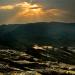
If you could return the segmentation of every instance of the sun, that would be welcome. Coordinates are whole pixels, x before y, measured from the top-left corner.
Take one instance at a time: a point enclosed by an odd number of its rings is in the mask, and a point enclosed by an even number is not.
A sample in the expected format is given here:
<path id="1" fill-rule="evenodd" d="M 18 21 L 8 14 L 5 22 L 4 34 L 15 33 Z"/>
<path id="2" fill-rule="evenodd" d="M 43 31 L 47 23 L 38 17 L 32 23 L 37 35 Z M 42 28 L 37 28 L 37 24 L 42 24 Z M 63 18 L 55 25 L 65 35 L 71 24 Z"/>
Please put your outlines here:
<path id="1" fill-rule="evenodd" d="M 43 10 L 41 6 L 42 5 L 28 3 L 29 2 L 26 2 L 16 5 L 21 7 L 21 13 L 20 11 L 19 16 L 24 17 L 25 16 L 26 17 L 30 17 L 28 18 L 32 17 L 30 18 L 35 17 L 36 17 L 36 18 L 43 14 Z"/>

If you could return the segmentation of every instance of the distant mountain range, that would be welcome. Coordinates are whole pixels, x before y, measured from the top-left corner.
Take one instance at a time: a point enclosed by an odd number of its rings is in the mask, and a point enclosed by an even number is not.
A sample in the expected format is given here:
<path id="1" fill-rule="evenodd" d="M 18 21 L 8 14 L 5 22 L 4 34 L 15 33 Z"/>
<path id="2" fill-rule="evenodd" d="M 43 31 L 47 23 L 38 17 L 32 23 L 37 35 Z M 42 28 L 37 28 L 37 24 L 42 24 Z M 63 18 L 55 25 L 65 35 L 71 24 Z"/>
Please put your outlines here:
<path id="1" fill-rule="evenodd" d="M 1 25 L 0 28 L 0 47 L 4 47 L 9 48 L 7 47 L 12 48 L 23 48 L 27 45 L 38 44 L 46 44 L 46 45 L 48 44 L 56 46 L 75 46 L 75 23 L 69 23 L 53 22 L 48 23 L 46 22 L 40 22 L 38 23 L 22 24 L 17 24 Z"/>

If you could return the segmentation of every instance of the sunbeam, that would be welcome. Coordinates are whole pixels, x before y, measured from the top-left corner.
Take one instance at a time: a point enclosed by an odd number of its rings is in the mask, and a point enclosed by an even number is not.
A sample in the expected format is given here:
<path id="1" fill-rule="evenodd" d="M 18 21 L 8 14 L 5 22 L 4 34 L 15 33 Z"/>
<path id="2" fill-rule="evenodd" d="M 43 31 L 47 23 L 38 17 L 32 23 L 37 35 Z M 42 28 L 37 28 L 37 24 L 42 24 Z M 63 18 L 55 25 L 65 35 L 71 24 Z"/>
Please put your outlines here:
<path id="1" fill-rule="evenodd" d="M 19 3 L 10 5 L 5 5 L 0 7 L 0 10 L 3 10 L 9 12 L 9 14 L 12 16 L 8 17 L 7 17 L 6 21 L 3 23 L 8 23 L 6 24 L 11 23 L 19 23 L 19 22 L 23 23 L 21 22 L 25 23 L 34 22 L 45 21 L 49 22 L 47 21 L 53 21 L 51 20 L 55 21 L 60 19 L 60 17 L 65 18 L 62 16 L 68 13 L 68 12 L 64 10 L 54 8 L 50 8 L 48 9 L 44 8 L 44 6 L 40 4 L 27 2 L 23 2 Z M 16 12 L 14 14 L 11 12 Z M 18 10 L 20 11 L 17 11 Z M 11 15 L 12 14 L 14 15 Z"/>

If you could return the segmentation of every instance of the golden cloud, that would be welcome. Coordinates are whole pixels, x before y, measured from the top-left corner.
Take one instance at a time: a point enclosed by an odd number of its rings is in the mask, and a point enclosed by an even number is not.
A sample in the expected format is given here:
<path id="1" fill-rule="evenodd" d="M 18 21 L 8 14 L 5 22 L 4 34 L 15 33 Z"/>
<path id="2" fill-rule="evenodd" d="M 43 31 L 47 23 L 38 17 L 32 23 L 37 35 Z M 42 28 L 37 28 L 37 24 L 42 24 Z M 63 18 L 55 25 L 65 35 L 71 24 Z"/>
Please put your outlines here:
<path id="1" fill-rule="evenodd" d="M 54 9 L 56 8 L 48 9 L 44 9 L 44 6 L 37 4 L 33 4 L 26 2 L 21 2 L 23 3 L 19 3 L 12 5 L 10 5 L 0 6 L 0 10 L 14 10 L 16 8 L 21 10 L 17 12 L 16 10 L 17 14 L 13 14 L 15 15 L 11 17 L 11 20 L 9 17 L 8 21 L 5 22 L 10 22 L 11 23 L 17 21 L 15 20 L 25 21 L 29 21 L 27 20 L 32 21 L 42 21 L 40 20 L 44 21 L 48 20 L 46 21 L 50 20 L 54 20 L 61 17 L 62 16 L 67 13 L 69 13 L 67 11 L 60 9 Z"/>
<path id="2" fill-rule="evenodd" d="M 0 6 L 0 10 L 10 10 L 14 9 L 14 6 L 12 5 L 3 5 L 5 6 Z"/>
<path id="3" fill-rule="evenodd" d="M 46 11 L 47 13 L 51 15 L 56 17 L 57 16 L 62 16 L 67 13 L 69 13 L 67 11 L 60 9 L 50 9 Z"/>

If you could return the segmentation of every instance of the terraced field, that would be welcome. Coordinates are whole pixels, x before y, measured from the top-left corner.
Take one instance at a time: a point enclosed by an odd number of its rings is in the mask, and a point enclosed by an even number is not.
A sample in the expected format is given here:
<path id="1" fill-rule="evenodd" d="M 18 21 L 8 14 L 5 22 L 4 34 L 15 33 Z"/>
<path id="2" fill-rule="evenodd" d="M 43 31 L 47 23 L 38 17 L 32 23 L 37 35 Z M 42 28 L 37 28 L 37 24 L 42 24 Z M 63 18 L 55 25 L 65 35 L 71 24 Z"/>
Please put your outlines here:
<path id="1" fill-rule="evenodd" d="M 0 75 L 60 75 L 58 74 L 63 75 L 75 75 L 75 63 L 74 65 L 75 61 L 75 55 L 74 57 L 75 52 L 74 47 L 64 48 L 62 47 L 58 48 L 54 48 L 50 46 L 49 48 L 45 46 L 40 46 L 42 47 L 36 47 L 28 48 L 25 50 L 8 50 L 10 49 L 4 50 L 0 50 L 0 73 L 1 71 Z"/>

